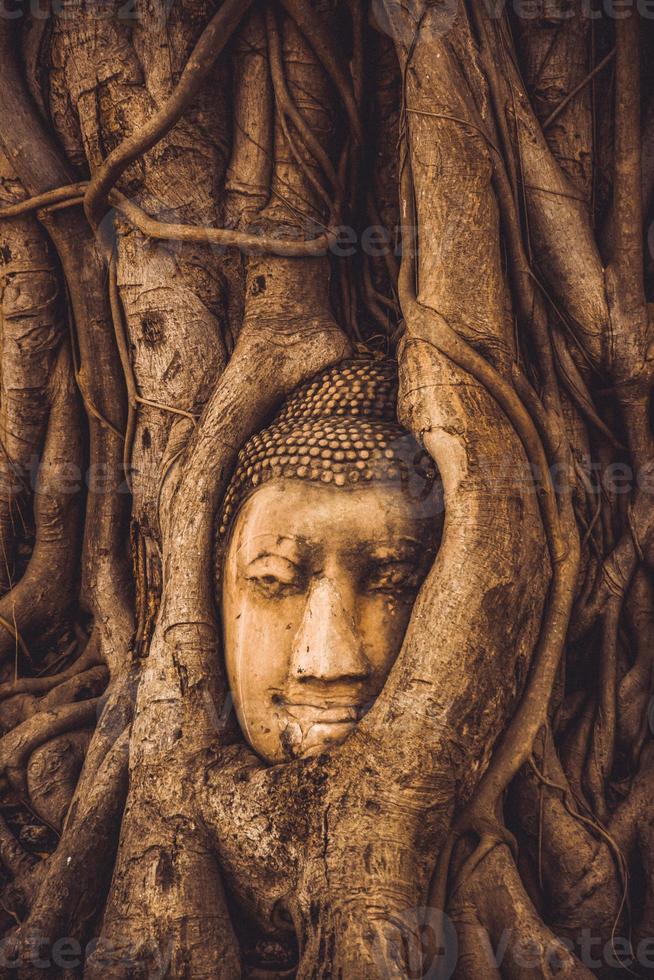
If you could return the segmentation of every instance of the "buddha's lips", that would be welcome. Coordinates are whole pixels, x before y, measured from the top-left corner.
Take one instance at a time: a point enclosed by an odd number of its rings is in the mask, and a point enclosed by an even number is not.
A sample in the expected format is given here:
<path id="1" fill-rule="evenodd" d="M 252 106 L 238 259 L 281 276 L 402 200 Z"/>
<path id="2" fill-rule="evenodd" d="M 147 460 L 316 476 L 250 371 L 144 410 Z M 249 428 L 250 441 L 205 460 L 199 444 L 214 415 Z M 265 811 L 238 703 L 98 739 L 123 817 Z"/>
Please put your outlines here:
<path id="1" fill-rule="evenodd" d="M 308 702 L 298 702 L 284 701 L 283 705 L 288 715 L 301 723 L 308 724 L 357 724 L 365 710 L 365 704 L 358 702 L 332 703 L 325 706 L 324 702 L 320 704 Z"/>

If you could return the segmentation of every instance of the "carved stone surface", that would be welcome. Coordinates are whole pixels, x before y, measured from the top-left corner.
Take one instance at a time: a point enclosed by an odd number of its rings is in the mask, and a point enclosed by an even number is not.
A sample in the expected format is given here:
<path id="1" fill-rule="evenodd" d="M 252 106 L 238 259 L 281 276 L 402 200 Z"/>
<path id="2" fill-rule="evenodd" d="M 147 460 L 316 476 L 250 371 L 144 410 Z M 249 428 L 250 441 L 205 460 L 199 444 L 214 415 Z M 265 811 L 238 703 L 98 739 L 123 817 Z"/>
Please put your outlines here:
<path id="1" fill-rule="evenodd" d="M 390 360 L 365 357 L 330 368 L 291 395 L 271 425 L 252 438 L 241 453 L 227 495 L 218 536 L 217 568 L 223 572 L 219 587 L 229 681 L 241 728 L 251 746 L 270 763 L 313 755 L 343 740 L 374 702 L 399 651 L 417 591 L 433 559 L 440 533 L 442 508 L 433 464 L 411 435 L 396 422 L 397 369 Z"/>

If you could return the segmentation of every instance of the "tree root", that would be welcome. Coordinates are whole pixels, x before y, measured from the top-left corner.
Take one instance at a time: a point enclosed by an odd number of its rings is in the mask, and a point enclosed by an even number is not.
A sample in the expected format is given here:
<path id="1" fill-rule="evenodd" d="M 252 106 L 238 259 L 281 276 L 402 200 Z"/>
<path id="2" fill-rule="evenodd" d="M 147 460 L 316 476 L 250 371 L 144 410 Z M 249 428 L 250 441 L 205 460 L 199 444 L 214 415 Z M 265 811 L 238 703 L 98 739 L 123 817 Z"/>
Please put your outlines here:
<path id="1" fill-rule="evenodd" d="M 284 77 L 282 49 L 280 34 L 274 14 L 270 8 L 266 8 L 266 27 L 268 39 L 271 74 L 277 106 L 283 117 L 287 117 L 293 124 L 304 144 L 311 153 L 342 201 L 344 190 L 332 161 L 320 142 L 314 135 L 291 96 Z M 296 160 L 321 197 L 325 192 L 321 185 L 313 183 L 316 179 L 298 151 Z M 338 210 L 327 197 L 327 202 L 333 217 L 337 216 Z M 292 144 L 287 132 L 287 139 L 292 149 Z"/>
<path id="2" fill-rule="evenodd" d="M 109 196 L 110 202 L 143 234 L 155 240 L 190 242 L 235 247 L 246 254 L 256 255 L 267 254 L 283 257 L 308 257 L 325 255 L 337 234 L 331 231 L 310 240 L 268 236 L 220 228 L 198 227 L 158 221 L 152 218 L 136 205 L 114 189 Z"/>
<path id="3" fill-rule="evenodd" d="M 45 208 L 50 208 L 57 204 L 63 204 L 69 207 L 77 206 L 87 189 L 89 181 L 81 181 L 76 183 L 65 185 L 44 193 L 35 195 L 11 205 L 0 207 L 0 220 L 6 220 L 26 215 Z"/>
<path id="4" fill-rule="evenodd" d="M 329 310 L 326 263 L 315 257 L 333 242 L 331 228 L 313 241 L 256 235 L 241 231 L 157 222 L 114 188 L 128 165 L 153 146 L 179 121 L 249 5 L 226 0 L 203 34 L 171 98 L 134 137 L 123 142 L 99 166 L 85 192 L 85 210 L 105 245 L 104 210 L 111 205 L 148 236 L 169 240 L 212 242 L 259 254 L 263 250 L 285 259 L 250 262 L 245 323 L 229 366 L 214 391 L 199 425 L 195 424 L 194 412 L 140 397 L 122 324 L 115 261 L 110 268 L 116 345 L 109 329 L 108 305 L 98 253 L 86 235 L 75 241 L 75 233 L 85 229 L 73 210 L 69 225 L 58 221 L 56 209 L 80 200 L 80 185 L 52 192 L 46 202 L 42 192 L 54 183 L 64 183 L 62 162 L 51 146 L 29 146 L 35 160 L 26 167 L 39 207 L 52 209 L 44 218 L 59 248 L 71 288 L 82 362 L 80 381 L 91 422 L 91 460 L 111 463 L 128 474 L 138 402 L 186 416 L 184 437 L 170 457 L 171 475 L 160 493 L 163 564 L 163 596 L 156 630 L 140 686 L 137 717 L 132 739 L 132 790 L 124 821 L 122 843 L 104 925 L 104 947 L 89 964 L 89 976 L 126 976 L 137 967 L 118 962 L 123 952 L 151 952 L 151 944 L 170 942 L 174 954 L 170 973 L 229 976 L 237 971 L 237 958 L 222 888 L 205 828 L 196 827 L 192 790 L 194 769 L 204 750 L 231 737 L 221 714 L 227 686 L 219 665 L 217 624 L 205 568 L 211 550 L 212 522 L 239 445 L 260 425 L 289 388 L 314 371 L 342 356 L 348 347 Z M 469 803 L 454 821 L 442 852 L 431 899 L 445 909 L 448 869 L 458 838 L 472 832 L 479 843 L 459 869 L 453 893 L 454 904 L 469 901 L 477 910 L 472 918 L 459 906 L 459 920 L 469 938 L 478 922 L 486 941 L 494 944 L 516 914 L 520 928 L 537 944 L 537 963 L 522 969 L 511 939 L 512 963 L 489 965 L 489 975 L 523 978 L 548 977 L 555 972 L 564 977 L 584 978 L 590 974 L 557 947 L 557 959 L 550 961 L 548 947 L 554 940 L 527 899 L 505 845 L 516 844 L 500 820 L 502 796 L 510 781 L 531 753 L 539 731 L 547 721 L 575 595 L 580 561 L 578 535 L 571 504 L 573 474 L 557 380 L 567 385 L 574 401 L 590 422 L 617 448 L 610 429 L 596 411 L 584 377 L 566 345 L 559 349 L 559 365 L 554 365 L 546 302 L 528 280 L 531 272 L 521 240 L 518 210 L 505 205 L 523 190 L 537 231 L 535 236 L 550 272 L 561 273 L 562 289 L 581 346 L 588 345 L 594 364 L 601 363 L 606 352 L 606 310 L 621 310 L 605 303 L 604 278 L 598 274 L 597 251 L 589 246 L 587 221 L 577 228 L 578 209 L 549 152 L 541 131 L 537 131 L 506 39 L 491 24 L 489 45 L 508 66 L 509 88 L 496 93 L 501 139 L 509 150 L 509 116 L 533 138 L 525 176 L 535 174 L 534 159 L 544 159 L 545 188 L 520 183 L 522 147 L 507 164 L 507 173 L 496 179 L 496 191 L 504 212 L 508 237 L 514 236 L 512 257 L 522 324 L 531 326 L 530 340 L 537 349 L 538 394 L 518 368 L 510 378 L 511 359 L 519 360 L 518 345 L 511 347 L 511 328 L 497 233 L 496 265 L 491 260 L 476 277 L 481 289 L 492 279 L 487 308 L 468 325 L 463 322 L 485 304 L 464 301 L 454 320 L 437 300 L 448 291 L 432 280 L 426 294 L 415 288 L 416 268 L 407 259 L 402 264 L 401 301 L 407 324 L 407 336 L 402 349 L 405 369 L 412 344 L 445 366 L 442 375 L 430 376 L 423 388 L 450 387 L 456 403 L 458 386 L 473 389 L 458 418 L 447 414 L 446 399 L 436 396 L 418 405 L 426 411 L 425 419 L 413 415 L 414 429 L 437 458 L 450 468 L 454 498 L 467 492 L 481 514 L 453 508 L 451 512 L 488 534 L 488 486 L 479 489 L 477 452 L 488 432 L 474 426 L 471 407 L 485 404 L 493 422 L 507 435 L 514 458 L 522 460 L 522 449 L 536 473 L 540 508 L 552 566 L 552 582 L 531 669 L 519 706 L 472 797 L 468 794 L 487 762 L 498 727 L 482 748 L 478 736 L 474 754 L 470 748 L 474 734 L 465 742 L 461 733 L 435 734 L 440 721 L 434 717 L 440 706 L 433 692 L 435 670 L 413 635 L 402 652 L 388 690 L 336 758 L 352 763 L 340 784 L 336 783 L 324 814 L 316 807 L 310 818 L 320 825 L 318 834 L 307 834 L 302 896 L 292 896 L 286 904 L 293 907 L 296 926 L 319 906 L 320 888 L 335 890 L 334 880 L 323 883 L 320 873 L 327 879 L 351 842 L 343 827 L 358 830 L 364 823 L 354 789 L 374 787 L 369 799 L 387 806 L 390 818 L 364 859 L 371 864 L 405 860 L 397 889 L 400 899 L 420 891 L 419 875 L 428 873 L 430 861 L 427 851 L 451 817 L 449 808 L 457 794 Z M 2 685 L 0 699 L 24 698 L 25 714 L 34 709 L 33 695 L 43 694 L 42 709 L 0 741 L 0 751 L 11 785 L 24 792 L 23 768 L 38 739 L 33 731 L 38 725 L 57 738 L 57 719 L 86 726 L 75 713 L 90 709 L 94 701 L 63 705 L 64 700 L 101 688 L 108 669 L 94 664 L 93 655 L 107 661 L 113 679 L 109 704 L 92 741 L 61 843 L 47 864 L 32 913 L 17 939 L 18 945 L 27 941 L 28 925 L 54 937 L 67 932 L 75 915 L 74 931 L 82 935 L 100 908 L 104 886 L 92 880 L 99 861 L 111 862 L 115 840 L 110 831 L 117 827 L 126 792 L 126 755 L 129 733 L 117 737 L 116 716 L 124 725 L 131 710 L 134 683 L 127 664 L 134 626 L 126 553 L 125 512 L 117 475 L 107 495 L 90 494 L 84 554 L 83 600 L 94 617 L 92 641 L 97 647 L 57 678 L 38 678 L 35 686 Z M 281 129 L 287 148 L 277 133 L 275 192 L 281 187 L 280 164 L 292 170 L 292 192 L 305 191 L 313 208 L 316 198 L 332 204 L 292 137 L 289 120 L 338 193 L 356 170 L 356 148 L 346 144 L 336 169 L 285 85 L 283 57 L 272 31 L 271 61 L 277 97 L 285 118 Z M 634 567 L 624 580 L 600 589 L 605 626 L 603 667 L 604 697 L 597 709 L 606 726 L 595 754 L 599 776 L 594 798 L 600 809 L 614 761 L 617 724 L 613 705 L 618 675 L 617 645 L 620 605 L 632 573 L 647 553 L 638 510 L 630 528 Z M 490 605 L 520 596 L 522 624 L 511 633 L 511 652 L 504 662 L 516 671 L 509 693 L 501 692 L 483 719 L 474 709 L 466 717 L 466 729 L 490 730 L 506 718 L 513 694 L 522 689 L 523 646 L 531 640 L 542 596 L 543 568 L 534 573 L 533 596 L 518 592 L 508 580 L 519 558 L 530 560 L 520 542 L 496 578 L 486 568 L 476 569 L 497 587 L 482 596 Z M 354 141 L 361 141 L 359 114 L 361 59 L 360 36 L 355 44 L 353 78 L 347 74 L 320 17 L 306 0 L 281 0 L 286 12 L 318 58 L 309 68 L 330 77 L 346 107 Z M 299 976 L 315 969 L 327 977 L 332 965 L 362 965 L 366 955 L 360 935 L 380 896 L 372 893 L 349 905 L 321 906 L 315 922 L 301 935 L 317 945 L 319 932 L 323 950 L 342 941 L 338 927 L 343 925 L 343 946 L 312 964 L 305 956 Z M 492 145 L 482 128 L 452 113 L 436 113 L 412 105 L 410 112 L 450 120 L 482 132 L 485 152 L 463 161 L 470 184 L 466 192 L 483 214 L 484 229 L 495 233 L 495 198 L 487 183 L 487 145 Z M 17 138 L 11 137 L 7 95 L 0 95 L 0 132 L 5 142 L 13 143 L 13 158 L 25 163 L 27 140 L 25 130 L 26 109 L 18 92 Z M 536 555 L 530 567 L 534 570 L 542 552 L 542 539 L 535 505 L 519 490 L 512 502 Z M 576 227 L 583 245 L 581 262 L 572 259 L 552 237 L 551 215 L 540 194 L 555 205 L 564 228 Z M 460 753 L 472 765 L 462 778 L 462 792 L 451 771 L 439 770 L 438 752 Z M 618 51 L 620 98 L 633 91 L 632 44 Z M 551 793 L 561 792 L 568 816 L 587 826 L 593 822 L 572 810 L 565 785 L 534 768 L 539 781 Z M 410 738 L 401 747 L 381 745 L 385 732 L 406 723 L 408 734 L 414 736 L 419 722 L 423 722 L 424 744 Z M 619 151 L 616 169 L 623 188 L 616 198 L 624 203 L 636 184 L 626 153 Z M 356 301 L 346 271 L 342 275 L 343 317 L 356 332 Z M 413 842 L 421 838 L 420 866 L 398 846 L 407 824 L 412 826 Z M 642 416 L 643 390 L 621 397 L 628 422 Z M 405 707 L 408 684 L 428 689 L 416 694 L 412 702 L 425 716 L 407 721 Z M 558 496 L 550 477 L 550 465 L 563 461 L 568 482 Z M 427 633 L 425 608 L 433 614 L 433 597 L 427 589 L 416 612 L 416 623 Z M 643 460 L 650 451 L 640 417 L 638 436 L 629 446 Z M 412 73 L 418 35 L 404 53 L 404 79 Z M 453 36 L 436 56 L 458 56 L 461 37 Z M 617 506 L 605 508 L 607 539 L 612 534 L 611 521 L 619 528 Z M 141 653 L 145 613 L 140 607 L 135 643 Z M 415 207 L 404 187 L 404 218 L 415 220 Z M 126 425 L 118 353 L 122 362 L 128 405 Z M 634 113 L 617 141 L 624 151 L 625 135 L 633 135 Z M 13 98 L 12 74 L 3 66 L 2 79 Z M 373 880 L 387 887 L 390 874 L 386 866 Z M 432 9 L 426 7 L 416 20 L 419 34 Z M 381 758 L 397 765 L 385 767 L 383 781 L 375 769 Z M 367 291 L 373 310 L 380 313 L 374 287 Z M 438 205 L 451 213 L 452 203 L 444 192 Z M 144 603 L 146 573 L 140 579 L 139 607 Z M 422 255 L 424 268 L 434 261 L 427 246 Z M 9 27 L 0 25 L 4 57 Z M 579 283 L 590 284 L 591 299 L 581 295 Z M 421 656 L 426 676 L 412 671 Z M 633 258 L 635 247 L 632 236 L 624 245 Z M 282 778 L 265 771 L 260 783 Z M 412 753 L 426 763 L 417 773 Z M 315 781 L 319 783 L 320 764 L 312 763 Z M 428 40 L 434 48 L 441 44 L 441 34 Z M 444 581 L 439 568 L 430 583 Z M 449 533 L 465 535 L 455 522 Z M 482 976 L 478 957 L 471 968 Z M 619 324 L 622 340 L 626 335 L 624 318 Z M 411 148 L 417 163 L 420 150 L 414 143 Z M 503 540 L 514 542 L 512 526 Z M 294 158 L 281 160 L 280 147 Z M 371 828 L 378 817 L 365 814 Z M 466 461 L 448 459 L 448 450 Z M 508 525 L 511 512 L 508 507 L 502 513 Z M 22 707 L 8 700 L 7 711 Z M 287 257 L 306 257 L 293 265 Z M 586 513 L 586 501 L 582 496 L 579 509 Z M 295 766 L 292 775 L 310 770 Z M 489 652 L 498 655 L 498 647 L 489 644 Z M 392 918 L 384 905 L 381 918 Z M 433 410 L 438 421 L 434 424 L 428 413 Z M 437 152 L 447 155 L 444 141 Z M 75 273 L 88 278 L 76 283 Z M 437 85 L 439 99 L 446 86 Z M 573 265 L 577 279 L 568 276 Z M 11 627 L 9 616 L 0 620 Z M 628 553 L 625 564 L 633 563 Z"/>
<path id="5" fill-rule="evenodd" d="M 96 619 L 102 655 L 110 665 L 117 658 L 124 658 L 133 629 L 133 618 L 130 603 L 129 567 L 125 551 L 127 495 L 120 492 L 122 477 L 122 440 L 115 434 L 123 429 L 123 392 L 112 330 L 103 264 L 92 234 L 82 215 L 74 211 L 43 215 L 43 221 L 56 247 L 65 275 L 76 328 L 81 364 L 78 374 L 80 389 L 88 395 L 84 402 L 95 407 L 89 414 L 90 472 L 108 473 L 100 488 L 89 484 L 82 555 L 82 602 Z M 29 194 L 41 194 L 74 181 L 72 172 L 45 128 L 26 90 L 17 54 L 14 22 L 1 21 L 0 32 L 1 93 L 11 92 L 11 100 L 0 95 L 0 142 Z"/>
<path id="6" fill-rule="evenodd" d="M 86 646 L 84 652 L 69 667 L 57 674 L 22 678 L 0 685 L 0 703 L 10 698 L 25 694 L 36 696 L 45 694 L 62 683 L 91 668 L 99 665 L 101 661 L 97 634 L 93 634 Z"/>
<path id="7" fill-rule="evenodd" d="M 407 322 L 407 338 L 404 343 L 429 343 L 482 384 L 499 404 L 518 434 L 534 472 L 541 480 L 540 506 L 552 564 L 553 578 L 529 677 L 517 710 L 476 789 L 472 798 L 456 818 L 448 841 L 441 852 L 431 889 L 431 903 L 443 908 L 449 864 L 455 840 L 469 832 L 480 841 L 469 866 L 474 867 L 494 846 L 511 838 L 496 815 L 503 792 L 529 756 L 538 732 L 546 722 L 553 686 L 563 651 L 576 588 L 580 556 L 579 541 L 571 509 L 564 495 L 560 510 L 550 479 L 549 463 L 539 435 L 530 416 L 512 386 L 459 336 L 436 311 L 421 304 L 417 297 L 415 265 L 405 252 L 399 281 L 401 305 Z M 403 212 L 407 217 L 415 213 L 414 194 L 408 158 L 402 172 Z"/>
<path id="8" fill-rule="evenodd" d="M 37 863 L 37 858 L 25 851 L 18 842 L 4 820 L 0 816 L 0 860 L 6 872 L 14 879 L 30 873 Z"/>
<path id="9" fill-rule="evenodd" d="M 410 261 L 406 261 L 400 278 L 400 297 L 409 328 L 407 342 L 428 342 L 475 377 L 499 403 L 518 433 L 535 472 L 541 476 L 543 490 L 540 500 L 554 575 L 539 642 L 526 692 L 489 770 L 483 778 L 476 795 L 476 817 L 469 810 L 467 819 L 478 824 L 495 824 L 495 804 L 514 775 L 530 755 L 534 739 L 546 719 L 552 686 L 565 641 L 575 590 L 579 560 L 579 544 L 576 535 L 561 525 L 556 497 L 550 481 L 549 465 L 532 420 L 512 388 L 446 324 L 437 312 L 420 306 L 415 297 Z M 405 168 L 404 193 L 411 199 L 410 178 Z M 413 209 L 408 203 L 405 211 L 410 214 Z"/>
<path id="10" fill-rule="evenodd" d="M 37 747 L 57 736 L 95 722 L 100 702 L 97 697 L 84 701 L 63 705 L 35 714 L 0 739 L 0 770 L 22 799 L 28 800 L 26 776 L 26 766 L 30 756 Z"/>
<path id="11" fill-rule="evenodd" d="M 75 676 L 64 681 L 41 699 L 39 706 L 41 711 L 48 711 L 66 703 L 75 702 L 100 695 L 106 686 L 108 675 L 106 665 L 102 664 L 80 672 Z"/>
<path id="12" fill-rule="evenodd" d="M 92 733 L 91 729 L 87 728 L 77 731 L 70 732 L 52 739 L 36 749 L 32 754 L 26 767 L 26 780 L 31 809 L 46 826 L 53 828 L 59 838 L 75 789 Z"/>
<path id="13" fill-rule="evenodd" d="M 87 930 L 94 921 L 108 883 L 107 875 L 117 843 L 118 830 L 127 790 L 127 759 L 130 733 L 126 730 L 115 742 L 94 775 L 93 787 L 76 810 L 74 817 L 69 816 L 58 848 L 49 860 L 27 918 L 12 940 L 12 959 L 20 960 L 22 949 L 25 962 L 21 975 L 26 980 L 33 980 L 42 975 L 42 971 L 34 967 L 30 952 L 30 936 L 36 934 L 54 942 L 58 937 L 69 936 L 83 941 L 88 939 Z"/>
<path id="14" fill-rule="evenodd" d="M 173 93 L 161 109 L 151 117 L 138 133 L 126 140 L 113 150 L 94 174 L 85 193 L 85 211 L 92 229 L 97 230 L 104 215 L 109 193 L 129 164 L 155 145 L 178 121 L 200 90 L 202 85 L 251 4 L 251 0 L 225 0 L 203 32 L 188 61 Z"/>
<path id="15" fill-rule="evenodd" d="M 491 941 L 486 951 L 493 954 L 489 966 L 491 970 L 500 970 L 503 980 L 548 980 L 555 977 L 564 980 L 592 980 L 593 973 L 577 959 L 567 943 L 558 938 L 541 920 L 525 891 L 509 850 L 501 845 L 489 851 L 462 885 L 454 899 L 453 917 L 456 923 L 462 909 L 469 905 L 473 907 L 479 922 Z M 460 980 L 477 980 L 477 976 L 462 972 Z M 465 963 L 465 947 L 462 951 Z"/>
<path id="16" fill-rule="evenodd" d="M 284 264 L 283 272 L 270 263 L 249 270 L 251 276 L 266 274 L 266 295 L 252 301 L 234 353 L 207 406 L 200 427 L 191 436 L 171 498 L 162 500 L 162 519 L 165 592 L 147 668 L 140 686 L 131 764 L 133 782 L 115 876 L 121 887 L 114 887 L 103 926 L 107 943 L 131 946 L 147 957 L 164 942 L 172 943 L 173 964 L 183 953 L 179 930 L 190 920 L 206 939 L 193 950 L 193 965 L 185 968 L 202 976 L 208 962 L 220 963 L 221 977 L 234 968 L 233 942 L 223 909 L 222 889 L 202 835 L 189 824 L 180 825 L 179 817 L 193 796 L 168 775 L 173 751 L 178 774 L 193 774 L 196 758 L 206 744 L 220 738 L 215 715 L 224 697 L 222 673 L 215 657 L 216 633 L 212 598 L 205 572 L 212 545 L 214 512 L 237 449 L 290 388 L 347 352 L 348 343 L 329 315 L 324 264 Z M 144 868 L 158 866 L 169 861 L 175 885 L 169 889 L 159 874 L 160 885 L 141 889 L 151 873 Z M 292 304 L 301 294 L 288 290 L 288 276 L 314 279 L 317 289 L 307 291 L 296 316 Z M 143 819 L 156 828 L 158 847 L 143 852 Z M 285 322 L 264 320 L 280 299 L 283 283 Z M 153 724 L 162 735 L 156 747 L 150 743 Z M 306 295 L 317 297 L 314 311 L 306 308 Z M 109 976 L 126 976 L 125 967 L 115 966 Z M 190 863 L 177 864 L 177 855 L 192 857 Z M 186 678 L 183 689 L 178 688 L 181 676 Z M 189 509 L 190 498 L 198 504 Z"/>
<path id="17" fill-rule="evenodd" d="M 283 8 L 294 21 L 317 55 L 325 71 L 334 84 L 345 106 L 353 137 L 360 147 L 363 143 L 363 136 L 357 103 L 351 78 L 341 64 L 335 45 L 325 30 L 320 17 L 316 17 L 314 9 L 306 0 L 281 0 Z"/>
<path id="18" fill-rule="evenodd" d="M 329 230 L 324 234 L 310 240 L 287 237 L 276 237 L 224 228 L 189 225 L 157 220 L 116 190 L 112 190 L 108 197 L 109 203 L 139 231 L 145 236 L 154 240 L 186 242 L 236 248 L 245 254 L 252 255 L 268 254 L 283 257 L 308 257 L 324 255 L 337 237 L 338 232 Z M 62 202 L 71 207 L 80 203 L 77 197 L 67 198 L 69 188 L 63 187 L 53 191 L 52 195 L 61 194 Z M 39 195 L 24 202 L 23 214 L 41 207 L 41 199 L 50 195 Z M 0 210 L 0 219 L 13 216 Z"/>
<path id="19" fill-rule="evenodd" d="M 513 803 L 520 826 L 526 833 L 532 855 L 539 850 L 539 881 L 547 906 L 555 912 L 552 917 L 558 932 L 572 939 L 580 923 L 608 941 L 614 936 L 624 914 L 629 878 L 627 863 L 622 844 L 611 827 L 607 828 L 576 799 L 564 774 L 551 738 L 546 734 L 546 747 L 537 750 L 542 759 L 539 767 L 535 760 L 531 760 L 530 770 L 524 770 L 512 788 Z"/>
<path id="20" fill-rule="evenodd" d="M 3 224 L 0 230 L 0 292 L 2 312 L 2 377 L 0 397 L 0 534 L 1 538 L 0 569 L 0 592 L 5 592 L 15 584 L 14 549 L 26 519 L 22 511 L 31 507 L 33 467 L 42 452 L 52 398 L 52 379 L 57 361 L 57 353 L 65 333 L 57 268 L 47 237 L 34 218 L 26 216 Z M 0 153 L 0 201 L 11 201 L 25 194 L 6 159 Z M 10 623 L 4 626 L 11 633 L 12 627 Z"/>
<path id="21" fill-rule="evenodd" d="M 53 382 L 52 404 L 43 459 L 39 470 L 35 496 L 36 543 L 26 572 L 15 588 L 0 600 L 0 615 L 6 621 L 16 624 L 17 630 L 26 638 L 51 629 L 66 612 L 73 598 L 78 560 L 77 550 L 81 528 L 81 497 L 82 451 L 78 401 L 73 388 L 68 347 L 64 346 L 60 352 Z M 16 640 L 7 630 L 0 633 L 0 658 L 6 659 L 15 652 Z M 52 568 L 57 568 L 59 574 L 52 576 Z"/>

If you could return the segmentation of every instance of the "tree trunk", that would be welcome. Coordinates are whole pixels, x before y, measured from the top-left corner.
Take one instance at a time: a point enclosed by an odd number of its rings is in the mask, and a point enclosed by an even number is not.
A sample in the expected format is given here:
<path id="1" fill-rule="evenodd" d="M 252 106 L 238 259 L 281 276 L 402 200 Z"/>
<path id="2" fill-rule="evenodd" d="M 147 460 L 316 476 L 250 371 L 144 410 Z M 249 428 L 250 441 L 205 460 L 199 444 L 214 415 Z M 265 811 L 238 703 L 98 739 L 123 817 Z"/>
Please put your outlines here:
<path id="1" fill-rule="evenodd" d="M 98 5 L 65 0 L 38 12 L 19 3 L 0 19 L 0 755 L 3 780 L 0 792 L 0 975 L 133 978 L 338 977 L 577 978 L 651 972 L 654 919 L 650 705 L 654 648 L 651 257 L 646 254 L 654 174 L 651 58 L 654 34 L 646 13 L 539 1 L 529 6 L 417 0 L 212 0 Z M 442 482 L 446 518 L 437 554 L 417 596 L 403 643 L 379 697 L 346 740 L 319 755 L 269 766 L 248 745 L 233 713 L 214 586 L 215 532 L 239 451 L 306 379 L 363 352 L 395 359 L 399 374 L 398 418 L 432 458 Z"/>

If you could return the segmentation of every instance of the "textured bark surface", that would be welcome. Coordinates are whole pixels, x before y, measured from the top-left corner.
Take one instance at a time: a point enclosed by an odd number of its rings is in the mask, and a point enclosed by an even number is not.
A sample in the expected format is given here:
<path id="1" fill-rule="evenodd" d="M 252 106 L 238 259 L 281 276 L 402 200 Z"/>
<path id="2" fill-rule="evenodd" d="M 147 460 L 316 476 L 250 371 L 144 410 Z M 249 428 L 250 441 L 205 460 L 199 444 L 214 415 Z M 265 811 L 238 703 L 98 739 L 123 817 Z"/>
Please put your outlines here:
<path id="1" fill-rule="evenodd" d="M 651 19 L 641 11 L 621 17 L 579 1 L 518 5 L 412 0 L 201 0 L 122 4 L 67 0 L 37 13 L 20 4 L 0 17 L 0 622 L 0 976 L 105 978 L 456 977 L 462 980 L 648 975 L 654 967 L 651 698 L 654 645 L 651 257 L 646 254 L 654 178 Z M 433 457 L 444 485 L 446 522 L 438 554 L 415 603 L 403 645 L 380 697 L 345 742 L 315 758 L 267 767 L 243 741 L 227 687 L 213 583 L 215 521 L 239 449 L 301 381 L 364 349 L 397 357 L 400 380 L 398 417 Z"/>

